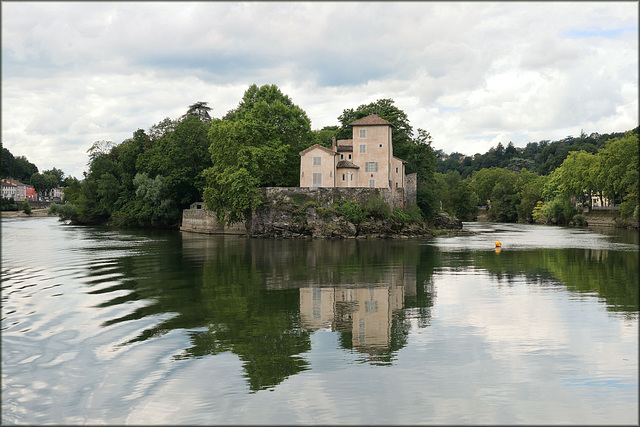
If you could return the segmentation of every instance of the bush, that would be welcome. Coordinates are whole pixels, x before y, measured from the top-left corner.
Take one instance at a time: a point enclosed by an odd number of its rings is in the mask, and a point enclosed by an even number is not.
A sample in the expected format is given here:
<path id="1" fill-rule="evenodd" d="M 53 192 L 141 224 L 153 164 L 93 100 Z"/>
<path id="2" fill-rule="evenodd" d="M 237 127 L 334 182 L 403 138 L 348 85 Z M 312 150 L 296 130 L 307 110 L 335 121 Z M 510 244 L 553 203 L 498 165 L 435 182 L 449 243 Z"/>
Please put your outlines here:
<path id="1" fill-rule="evenodd" d="M 365 205 L 364 209 L 364 213 L 368 216 L 379 219 L 386 219 L 390 217 L 391 213 L 391 209 L 384 199 L 378 194 L 370 196 Z"/>
<path id="2" fill-rule="evenodd" d="M 581 214 L 577 214 L 573 216 L 572 221 L 574 225 L 581 226 L 586 226 L 588 225 L 587 222 Z"/>
<path id="3" fill-rule="evenodd" d="M 7 198 L 1 198 L 2 207 L 2 211 L 18 211 L 18 207 L 13 198 L 5 199 Z"/>
<path id="4" fill-rule="evenodd" d="M 70 203 L 66 203 L 62 205 L 58 204 L 52 204 L 48 211 L 49 214 L 58 215 L 62 219 L 66 220 L 67 219 L 76 219 L 78 216 L 76 209 L 74 205 Z"/>
<path id="5" fill-rule="evenodd" d="M 22 207 L 23 212 L 28 215 L 31 215 L 32 211 L 29 203 L 28 200 L 25 199 L 23 202 Z"/>
<path id="6" fill-rule="evenodd" d="M 395 208 L 392 214 L 392 217 L 395 221 L 399 223 L 404 224 L 411 222 L 411 216 L 402 209 L 400 208 Z"/>
<path id="7" fill-rule="evenodd" d="M 343 216 L 350 222 L 354 224 L 358 224 L 364 220 L 364 213 L 361 206 L 357 203 L 351 201 L 347 201 L 341 205 L 336 208 L 336 210 L 339 214 Z"/>
<path id="8" fill-rule="evenodd" d="M 425 219 L 420 208 L 418 205 L 411 205 L 407 208 L 406 212 L 409 216 L 411 220 L 412 221 L 417 222 L 421 222 Z"/>

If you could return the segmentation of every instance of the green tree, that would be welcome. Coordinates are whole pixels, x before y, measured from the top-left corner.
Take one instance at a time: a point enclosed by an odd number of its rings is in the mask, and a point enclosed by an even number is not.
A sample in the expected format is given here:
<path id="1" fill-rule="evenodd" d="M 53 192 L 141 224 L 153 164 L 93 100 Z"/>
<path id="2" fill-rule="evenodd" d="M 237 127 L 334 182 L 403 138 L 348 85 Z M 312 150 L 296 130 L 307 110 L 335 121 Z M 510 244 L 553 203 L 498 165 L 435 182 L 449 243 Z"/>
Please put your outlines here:
<path id="1" fill-rule="evenodd" d="M 211 117 L 209 113 L 212 109 L 210 106 L 209 108 L 206 102 L 199 101 L 189 106 L 188 110 L 182 117 L 183 120 L 189 116 L 193 116 L 204 122 L 208 122 L 211 121 Z"/>
<path id="2" fill-rule="evenodd" d="M 516 222 L 518 218 L 518 212 L 517 208 L 521 201 L 516 186 L 517 174 L 504 169 L 507 173 L 502 176 L 500 180 L 495 183 L 491 196 L 491 206 L 487 213 L 489 219 L 502 222 Z"/>
<path id="3" fill-rule="evenodd" d="M 477 197 L 468 179 L 458 181 L 453 189 L 451 201 L 454 215 L 460 220 L 469 221 L 475 219 L 477 208 Z"/>
<path id="4" fill-rule="evenodd" d="M 310 122 L 305 112 L 296 105 L 274 85 L 265 85 L 258 88 L 254 83 L 245 93 L 237 108 L 231 111 L 222 119 L 213 119 L 209 133 L 211 143 L 210 150 L 212 165 L 205 173 L 207 185 L 204 191 L 204 200 L 207 208 L 216 212 L 219 219 L 231 223 L 241 221 L 262 202 L 259 187 L 278 186 L 297 186 L 299 182 L 300 165 L 299 152 L 310 145 L 313 137 L 310 128 Z"/>
<path id="5" fill-rule="evenodd" d="M 41 174 L 36 172 L 32 175 L 30 180 L 33 187 L 37 194 L 44 197 L 45 195 L 49 193 L 52 189 L 57 187 L 58 183 L 57 177 L 49 174 Z"/>
<path id="6" fill-rule="evenodd" d="M 541 177 L 534 173 L 527 171 L 526 169 L 522 169 L 518 175 L 517 182 L 516 181 L 517 194 L 520 201 L 516 208 L 519 221 L 531 223 L 534 221 L 533 216 L 533 212 L 538 203 L 542 201 L 542 190 L 544 183 L 545 177 Z"/>
<path id="7" fill-rule="evenodd" d="M 495 167 L 490 167 L 492 168 L 483 169 L 476 171 L 472 174 L 472 183 L 474 190 L 478 197 L 479 201 L 479 205 L 483 206 L 488 205 L 491 199 L 494 188 L 498 182 L 510 179 L 512 173 L 506 169 Z"/>
<path id="8" fill-rule="evenodd" d="M 31 207 L 28 200 L 26 198 L 23 202 L 22 207 L 23 212 L 28 215 L 31 215 L 32 212 Z"/>
<path id="9" fill-rule="evenodd" d="M 53 169 L 43 171 L 42 174 L 52 175 L 56 178 L 57 184 L 58 185 L 62 186 L 64 183 L 65 173 L 61 170 L 54 167 Z"/>
<path id="10" fill-rule="evenodd" d="M 153 143 L 152 148 L 139 154 L 137 162 L 137 171 L 146 173 L 150 176 L 163 175 L 166 179 L 166 183 L 172 198 L 179 208 L 185 209 L 193 202 L 202 200 L 205 181 L 203 172 L 212 165 L 209 149 L 210 141 L 208 135 L 210 122 L 204 121 L 194 114 L 188 115 Z M 137 135 L 142 147 L 136 146 L 135 150 L 144 149 L 145 135 Z"/>

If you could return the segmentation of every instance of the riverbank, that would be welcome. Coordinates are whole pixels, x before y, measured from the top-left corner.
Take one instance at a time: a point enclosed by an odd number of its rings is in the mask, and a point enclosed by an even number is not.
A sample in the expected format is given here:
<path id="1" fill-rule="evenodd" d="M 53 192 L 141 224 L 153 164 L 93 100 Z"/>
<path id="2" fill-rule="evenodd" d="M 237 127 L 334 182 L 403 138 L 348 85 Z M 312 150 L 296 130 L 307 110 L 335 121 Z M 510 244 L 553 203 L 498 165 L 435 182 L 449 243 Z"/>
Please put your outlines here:
<path id="1" fill-rule="evenodd" d="M 48 208 L 46 209 L 32 209 L 31 213 L 30 215 L 26 214 L 22 210 L 18 211 L 1 211 L 1 218 L 11 218 L 16 217 L 27 218 L 42 217 L 57 216 L 48 214 Z"/>

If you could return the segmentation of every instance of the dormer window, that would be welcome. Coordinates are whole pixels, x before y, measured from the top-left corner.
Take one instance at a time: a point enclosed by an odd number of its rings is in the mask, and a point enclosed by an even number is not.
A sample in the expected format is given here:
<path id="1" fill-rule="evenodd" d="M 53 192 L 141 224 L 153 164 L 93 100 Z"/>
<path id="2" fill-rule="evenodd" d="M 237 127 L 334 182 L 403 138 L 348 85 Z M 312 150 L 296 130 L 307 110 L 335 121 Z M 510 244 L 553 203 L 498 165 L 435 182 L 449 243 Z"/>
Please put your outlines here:
<path id="1" fill-rule="evenodd" d="M 359 132 L 359 138 L 363 139 L 366 138 L 366 129 L 360 129 Z"/>

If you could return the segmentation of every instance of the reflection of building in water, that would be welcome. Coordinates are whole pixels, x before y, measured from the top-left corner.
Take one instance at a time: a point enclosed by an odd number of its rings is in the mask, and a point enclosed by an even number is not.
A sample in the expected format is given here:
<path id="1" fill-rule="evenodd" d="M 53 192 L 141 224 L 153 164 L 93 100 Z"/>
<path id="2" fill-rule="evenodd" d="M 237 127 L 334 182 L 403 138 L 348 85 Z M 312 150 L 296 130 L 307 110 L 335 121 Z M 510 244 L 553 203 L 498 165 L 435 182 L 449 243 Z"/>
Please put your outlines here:
<path id="1" fill-rule="evenodd" d="M 334 331 L 350 334 L 353 348 L 371 354 L 376 354 L 390 350 L 392 335 L 392 316 L 395 311 L 403 309 L 405 294 L 415 295 L 416 289 L 415 267 L 392 268 L 377 284 L 341 284 L 330 287 L 321 287 L 313 286 L 300 289 L 300 307 L 302 326 L 311 330 L 330 328 Z"/>

